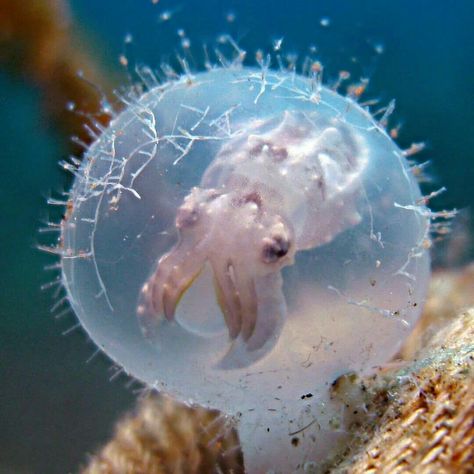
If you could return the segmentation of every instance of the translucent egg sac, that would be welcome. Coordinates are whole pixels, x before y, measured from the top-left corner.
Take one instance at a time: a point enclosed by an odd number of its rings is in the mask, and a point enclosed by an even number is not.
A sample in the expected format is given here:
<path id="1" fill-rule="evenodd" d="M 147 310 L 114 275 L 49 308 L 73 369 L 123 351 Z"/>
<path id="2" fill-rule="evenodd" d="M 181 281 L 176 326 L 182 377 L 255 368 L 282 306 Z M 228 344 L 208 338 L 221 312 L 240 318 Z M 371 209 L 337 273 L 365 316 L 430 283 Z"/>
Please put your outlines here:
<path id="1" fill-rule="evenodd" d="M 183 401 L 219 409 L 237 419 L 248 473 L 267 469 L 285 472 L 320 462 L 344 436 L 341 408 L 329 399 L 329 386 L 339 376 L 350 371 L 366 373 L 391 359 L 420 315 L 429 276 L 429 214 L 404 154 L 375 119 L 355 101 L 321 85 L 314 77 L 305 77 L 289 72 L 234 67 L 213 69 L 160 84 L 150 79 L 147 92 L 130 100 L 88 150 L 76 171 L 67 216 L 62 224 L 61 257 L 63 280 L 72 308 L 89 335 L 103 351 L 132 376 Z"/>

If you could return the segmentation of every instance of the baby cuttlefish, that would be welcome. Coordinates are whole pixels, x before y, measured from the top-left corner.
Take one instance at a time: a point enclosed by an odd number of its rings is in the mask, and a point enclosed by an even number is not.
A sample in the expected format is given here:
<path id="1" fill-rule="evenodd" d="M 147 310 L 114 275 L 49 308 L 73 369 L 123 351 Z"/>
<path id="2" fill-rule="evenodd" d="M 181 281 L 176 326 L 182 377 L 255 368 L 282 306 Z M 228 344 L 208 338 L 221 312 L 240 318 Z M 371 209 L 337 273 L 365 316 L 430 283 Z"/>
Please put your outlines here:
<path id="1" fill-rule="evenodd" d="M 287 311 L 283 290 L 282 268 L 293 264 L 296 253 L 325 244 L 346 229 L 360 223 L 361 217 L 357 209 L 361 175 L 367 167 L 368 153 L 363 140 L 340 119 L 323 119 L 316 113 L 287 111 L 280 115 L 261 120 L 253 120 L 241 127 L 241 132 L 224 144 L 206 170 L 198 187 L 192 188 L 177 211 L 175 222 L 178 238 L 176 245 L 159 259 L 155 272 L 142 287 L 137 313 L 146 331 L 163 318 L 172 321 L 180 298 L 198 276 L 207 262 L 212 269 L 216 294 L 231 340 L 241 339 L 247 351 L 256 351 L 277 341 Z"/>

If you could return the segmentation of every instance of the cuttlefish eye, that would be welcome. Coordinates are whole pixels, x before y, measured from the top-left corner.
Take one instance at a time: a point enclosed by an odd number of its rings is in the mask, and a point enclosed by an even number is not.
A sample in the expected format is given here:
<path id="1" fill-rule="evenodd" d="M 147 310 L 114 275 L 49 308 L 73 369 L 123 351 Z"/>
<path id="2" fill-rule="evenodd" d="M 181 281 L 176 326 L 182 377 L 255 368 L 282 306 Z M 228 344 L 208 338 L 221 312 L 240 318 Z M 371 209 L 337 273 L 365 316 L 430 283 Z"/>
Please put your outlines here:
<path id="1" fill-rule="evenodd" d="M 242 201 L 244 204 L 251 203 L 255 204 L 259 209 L 262 205 L 262 200 L 261 195 L 257 192 L 252 192 L 246 195 L 245 195 Z"/>
<path id="2" fill-rule="evenodd" d="M 286 256 L 290 248 L 290 240 L 282 236 L 279 235 L 263 239 L 262 258 L 263 263 L 274 263 Z"/>
<path id="3" fill-rule="evenodd" d="M 193 205 L 192 206 L 188 205 L 182 205 L 178 210 L 176 218 L 176 227 L 180 229 L 187 228 L 191 227 L 198 221 L 200 213 L 198 207 Z"/>
<path id="4" fill-rule="evenodd" d="M 203 209 L 212 201 L 218 198 L 221 195 L 214 189 L 205 189 L 205 190 L 194 187 L 185 199 L 183 204 L 178 208 L 175 222 L 177 229 L 189 229 L 196 225 L 201 218 L 203 213 Z"/>
<path id="5" fill-rule="evenodd" d="M 271 158 L 277 162 L 284 161 L 288 156 L 288 152 L 285 146 L 279 146 L 269 141 L 263 140 L 258 137 L 252 136 L 250 141 L 252 146 L 250 150 L 250 156 L 258 156 L 264 153 L 268 154 Z"/>
<path id="6" fill-rule="evenodd" d="M 267 148 L 271 145 L 266 141 L 261 139 L 262 138 L 254 135 L 252 135 L 248 138 L 248 142 L 250 146 L 249 155 L 252 156 L 260 156 L 264 149 L 269 149 Z"/>
<path id="7" fill-rule="evenodd" d="M 288 151 L 286 147 L 273 145 L 271 148 L 272 158 L 277 162 L 279 162 L 284 160 L 289 157 L 288 156 Z"/>

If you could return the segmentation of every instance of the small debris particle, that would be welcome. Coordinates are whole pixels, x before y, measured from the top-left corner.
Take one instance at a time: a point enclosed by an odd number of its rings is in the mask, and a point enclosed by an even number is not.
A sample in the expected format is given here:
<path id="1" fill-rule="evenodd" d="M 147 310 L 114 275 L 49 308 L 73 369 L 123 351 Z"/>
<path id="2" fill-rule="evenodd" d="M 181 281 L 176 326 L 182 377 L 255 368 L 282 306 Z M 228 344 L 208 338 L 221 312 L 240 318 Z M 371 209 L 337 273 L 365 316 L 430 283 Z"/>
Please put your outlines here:
<path id="1" fill-rule="evenodd" d="M 339 429 L 341 425 L 340 420 L 335 417 L 334 417 L 329 420 L 329 426 L 334 430 L 335 430 Z"/>
<path id="2" fill-rule="evenodd" d="M 422 247 L 425 249 L 427 249 L 431 248 L 432 244 L 432 241 L 429 239 L 424 239 L 422 243 Z"/>
<path id="3" fill-rule="evenodd" d="M 379 42 L 374 44 L 374 49 L 377 54 L 383 54 L 385 47 L 383 43 Z"/>
<path id="4" fill-rule="evenodd" d="M 400 126 L 401 128 L 400 124 L 395 127 L 391 129 L 389 133 L 391 138 L 395 139 L 394 140 L 399 138 Z"/>
<path id="5" fill-rule="evenodd" d="M 274 51 L 279 51 L 281 49 L 282 43 L 284 38 L 282 37 L 273 41 L 273 47 Z"/>
<path id="6" fill-rule="evenodd" d="M 339 76 L 340 80 L 346 80 L 350 78 L 350 72 L 345 70 L 343 70 L 339 72 Z"/>
<path id="7" fill-rule="evenodd" d="M 299 438 L 297 437 L 293 437 L 291 440 L 291 444 L 296 447 L 298 446 L 299 442 Z"/>
<path id="8" fill-rule="evenodd" d="M 320 21 L 320 25 L 324 27 L 326 27 L 330 26 L 331 21 L 329 17 L 322 17 Z"/>
<path id="9" fill-rule="evenodd" d="M 172 15 L 171 11 L 167 10 L 160 14 L 159 18 L 161 22 L 169 21 L 170 20 Z"/>

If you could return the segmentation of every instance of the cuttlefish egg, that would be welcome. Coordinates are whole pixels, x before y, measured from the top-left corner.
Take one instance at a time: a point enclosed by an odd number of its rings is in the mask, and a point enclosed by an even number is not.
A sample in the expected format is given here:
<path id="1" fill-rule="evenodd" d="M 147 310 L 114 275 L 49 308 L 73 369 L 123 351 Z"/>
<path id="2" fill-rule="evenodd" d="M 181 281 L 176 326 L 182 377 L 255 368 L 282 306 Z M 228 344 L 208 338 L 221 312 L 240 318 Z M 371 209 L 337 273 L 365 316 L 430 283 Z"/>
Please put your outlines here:
<path id="1" fill-rule="evenodd" d="M 429 224 L 418 186 L 400 149 L 366 110 L 350 99 L 293 73 L 239 68 L 219 68 L 156 86 L 128 104 L 90 148 L 76 173 L 67 220 L 63 222 L 62 276 L 73 309 L 93 340 L 125 370 L 148 384 L 184 400 L 191 400 L 255 420 L 244 441 L 248 451 L 266 449 L 265 458 L 272 459 L 272 450 L 292 439 L 289 435 L 305 427 L 305 438 L 293 450 L 295 457 L 309 454 L 316 459 L 328 451 L 337 434 L 321 437 L 320 432 L 331 432 L 328 387 L 337 376 L 351 370 L 365 372 L 393 356 L 419 316 L 429 277 L 429 257 L 426 250 Z M 300 400 L 303 393 L 312 393 L 311 402 Z M 295 459 L 286 457 L 290 469 Z"/>

